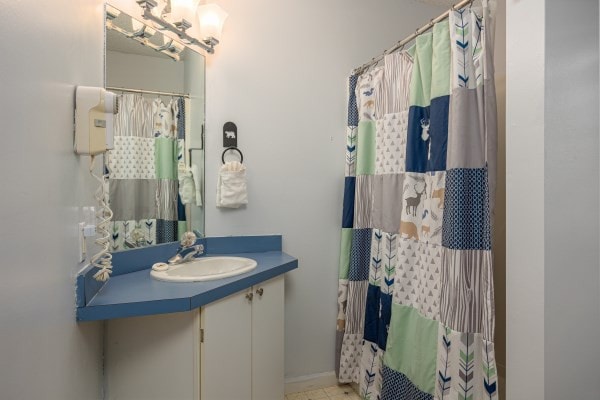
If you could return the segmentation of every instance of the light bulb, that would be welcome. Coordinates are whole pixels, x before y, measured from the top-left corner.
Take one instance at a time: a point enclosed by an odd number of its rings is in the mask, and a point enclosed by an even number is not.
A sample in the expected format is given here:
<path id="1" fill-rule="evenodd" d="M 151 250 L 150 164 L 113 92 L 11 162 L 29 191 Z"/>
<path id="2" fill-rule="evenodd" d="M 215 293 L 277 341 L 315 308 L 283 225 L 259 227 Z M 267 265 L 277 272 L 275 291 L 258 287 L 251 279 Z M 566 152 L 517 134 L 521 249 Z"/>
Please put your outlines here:
<path id="1" fill-rule="evenodd" d="M 170 19 L 173 23 L 181 21 L 182 19 L 186 19 L 189 22 L 191 22 L 195 16 L 196 10 L 198 6 L 199 0 L 171 0 L 171 10 Z"/>
<path id="2" fill-rule="evenodd" d="M 209 4 L 198 7 L 198 18 L 200 26 L 200 37 L 204 40 L 212 37 L 218 40 L 220 40 L 223 25 L 228 15 L 221 7 L 216 4 Z"/>

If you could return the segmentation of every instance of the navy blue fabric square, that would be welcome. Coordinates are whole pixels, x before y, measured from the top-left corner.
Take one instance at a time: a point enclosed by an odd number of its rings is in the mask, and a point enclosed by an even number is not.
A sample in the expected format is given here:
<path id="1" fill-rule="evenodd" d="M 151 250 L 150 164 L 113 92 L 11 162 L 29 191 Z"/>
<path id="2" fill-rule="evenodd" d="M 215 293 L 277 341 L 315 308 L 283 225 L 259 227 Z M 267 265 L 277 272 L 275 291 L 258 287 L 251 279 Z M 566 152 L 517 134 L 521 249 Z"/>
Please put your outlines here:
<path id="1" fill-rule="evenodd" d="M 430 158 L 427 164 L 427 171 L 444 171 L 446 167 L 448 132 L 449 100 L 450 96 L 443 96 L 431 100 L 430 111 L 430 125 L 429 129 L 430 139 Z"/>
<path id="2" fill-rule="evenodd" d="M 446 176 L 442 237 L 442 245 L 447 248 L 462 250 L 474 249 L 483 250 L 491 250 L 491 230 L 489 204 L 489 196 L 487 174 L 487 168 L 467 169 L 448 169 Z"/>
<path id="3" fill-rule="evenodd" d="M 385 365 L 384 364 L 382 373 L 383 377 L 383 383 L 381 393 L 381 400 L 431 400 L 434 398 L 431 394 L 423 392 L 415 385 L 405 375 L 390 368 Z"/>
<path id="4" fill-rule="evenodd" d="M 448 131 L 449 96 L 442 96 L 432 100 L 431 105 L 427 107 L 411 106 L 409 110 L 407 137 L 406 160 L 406 172 L 415 172 L 444 171 L 446 167 Z"/>
<path id="5" fill-rule="evenodd" d="M 424 141 L 422 138 L 422 130 L 421 123 L 429 121 L 430 109 L 427 107 L 411 106 L 409 110 L 406 151 L 406 172 L 425 172 L 427 168 L 428 154 L 428 141 Z"/>
<path id="6" fill-rule="evenodd" d="M 369 284 L 367 293 L 365 314 L 364 335 L 364 339 L 373 343 L 378 343 L 379 318 L 380 302 L 380 293 L 381 295 L 380 287 L 375 285 Z"/>
<path id="7" fill-rule="evenodd" d="M 351 248 L 349 273 L 347 278 L 351 281 L 367 281 L 368 279 L 370 263 L 370 254 L 372 230 L 371 228 L 365 228 L 363 229 L 355 229 L 353 232 Z"/>
<path id="8" fill-rule="evenodd" d="M 347 125 L 353 127 L 358 126 L 359 119 L 357 105 L 357 101 L 355 91 L 357 83 L 358 77 L 357 75 L 353 75 L 349 77 L 349 89 L 348 112 L 348 120 Z"/>
<path id="9" fill-rule="evenodd" d="M 187 220 L 186 217 L 185 207 L 182 202 L 181 199 L 181 198 L 178 194 L 177 203 L 178 221 L 185 221 Z"/>
<path id="10" fill-rule="evenodd" d="M 365 316 L 364 335 L 364 339 L 373 343 L 376 343 L 379 348 L 385 351 L 389 326 L 391 315 L 392 296 L 381 292 L 380 287 L 375 285 L 369 284 L 367 294 Z"/>
<path id="11" fill-rule="evenodd" d="M 384 293 L 380 293 L 380 313 L 378 333 L 378 340 L 377 342 L 380 349 L 385 350 L 386 348 L 387 339 L 391 316 L 392 295 Z"/>
<path id="12" fill-rule="evenodd" d="M 158 219 L 156 221 L 156 243 L 167 243 L 177 241 L 178 237 L 178 221 L 174 221 Z"/>
<path id="13" fill-rule="evenodd" d="M 343 209 L 342 224 L 342 228 L 352 228 L 353 226 L 354 215 L 355 193 L 355 177 L 345 177 Z"/>

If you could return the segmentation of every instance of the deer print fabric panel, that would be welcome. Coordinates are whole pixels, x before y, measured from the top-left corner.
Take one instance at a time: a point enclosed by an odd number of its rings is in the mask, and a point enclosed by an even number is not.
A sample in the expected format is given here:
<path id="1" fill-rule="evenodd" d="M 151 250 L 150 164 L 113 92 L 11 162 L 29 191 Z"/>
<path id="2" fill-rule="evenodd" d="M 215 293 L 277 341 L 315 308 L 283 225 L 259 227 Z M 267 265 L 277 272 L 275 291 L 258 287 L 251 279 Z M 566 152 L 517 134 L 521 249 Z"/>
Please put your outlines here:
<path id="1" fill-rule="evenodd" d="M 346 133 L 346 177 L 344 195 L 338 300 L 336 366 L 339 382 L 357 382 L 362 398 L 372 400 L 459 399 L 498 400 L 497 379 L 494 351 L 494 300 L 491 243 L 496 141 L 493 69 L 491 65 L 492 41 L 486 29 L 492 17 L 487 0 L 483 0 L 483 8 L 470 7 L 435 25 L 431 32 L 419 36 L 413 48 L 384 56 L 384 64 L 349 79 L 348 127 Z"/>

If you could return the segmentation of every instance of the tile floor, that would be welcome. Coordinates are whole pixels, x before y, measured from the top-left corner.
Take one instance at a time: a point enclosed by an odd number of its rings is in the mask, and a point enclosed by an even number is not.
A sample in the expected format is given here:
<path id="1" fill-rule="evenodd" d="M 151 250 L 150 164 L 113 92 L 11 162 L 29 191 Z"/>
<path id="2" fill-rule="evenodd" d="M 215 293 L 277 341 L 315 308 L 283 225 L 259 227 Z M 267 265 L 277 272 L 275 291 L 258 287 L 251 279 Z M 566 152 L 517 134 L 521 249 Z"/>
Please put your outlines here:
<path id="1" fill-rule="evenodd" d="M 360 400 L 360 398 L 349 385 L 343 385 L 339 386 L 333 386 L 322 389 L 308 391 L 288 394 L 285 396 L 285 400 Z"/>

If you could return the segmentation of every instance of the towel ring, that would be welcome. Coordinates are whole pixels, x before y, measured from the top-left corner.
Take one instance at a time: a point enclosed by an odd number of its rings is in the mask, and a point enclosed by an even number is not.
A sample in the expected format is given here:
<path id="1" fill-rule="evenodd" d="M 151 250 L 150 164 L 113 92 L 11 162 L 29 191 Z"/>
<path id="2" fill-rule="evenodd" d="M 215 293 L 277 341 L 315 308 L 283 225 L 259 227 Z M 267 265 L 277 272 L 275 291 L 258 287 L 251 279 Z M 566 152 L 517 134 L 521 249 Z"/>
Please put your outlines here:
<path id="1" fill-rule="evenodd" d="M 232 146 L 225 149 L 222 154 L 222 163 L 225 164 L 225 158 L 224 160 L 225 153 L 231 150 L 236 151 L 239 153 L 240 157 L 240 163 L 243 163 L 243 153 L 236 147 Z"/>

